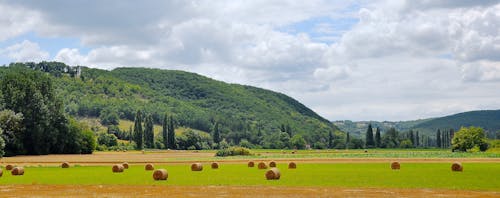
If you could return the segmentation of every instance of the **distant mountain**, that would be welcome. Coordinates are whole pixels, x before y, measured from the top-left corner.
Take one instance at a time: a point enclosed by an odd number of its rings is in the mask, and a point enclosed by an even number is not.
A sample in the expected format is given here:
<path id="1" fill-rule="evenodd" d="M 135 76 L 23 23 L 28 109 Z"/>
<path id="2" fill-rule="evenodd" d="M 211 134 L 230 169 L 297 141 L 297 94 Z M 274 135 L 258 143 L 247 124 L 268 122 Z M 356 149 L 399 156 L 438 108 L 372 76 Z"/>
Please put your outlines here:
<path id="1" fill-rule="evenodd" d="M 379 126 L 382 130 L 382 133 L 390 128 L 394 128 L 399 131 L 407 131 L 411 130 L 418 131 L 422 134 L 433 136 L 437 129 L 446 130 L 452 129 L 459 130 L 462 126 L 466 127 L 471 126 L 478 126 L 484 128 L 490 138 L 495 138 L 498 134 L 500 130 L 500 110 L 483 110 L 479 111 L 473 111 L 460 113 L 443 117 L 425 119 L 409 121 L 402 121 L 394 122 L 386 121 L 382 122 L 374 121 L 361 121 L 355 122 L 347 120 L 341 121 L 333 121 L 333 123 L 343 131 L 359 137 L 364 137 L 369 123 L 375 128 Z"/>

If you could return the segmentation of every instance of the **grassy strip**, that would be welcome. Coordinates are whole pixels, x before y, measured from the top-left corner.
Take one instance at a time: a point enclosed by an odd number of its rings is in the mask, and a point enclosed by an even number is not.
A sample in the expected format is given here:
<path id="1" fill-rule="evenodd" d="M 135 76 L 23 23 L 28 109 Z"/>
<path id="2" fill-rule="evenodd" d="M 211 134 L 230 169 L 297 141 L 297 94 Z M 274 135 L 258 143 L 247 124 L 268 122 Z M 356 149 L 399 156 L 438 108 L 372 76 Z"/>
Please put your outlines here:
<path id="1" fill-rule="evenodd" d="M 339 164 L 298 164 L 298 169 L 292 170 L 287 169 L 286 164 L 277 164 L 282 174 L 282 178 L 277 181 L 267 181 L 264 176 L 265 170 L 259 170 L 255 167 L 249 168 L 241 164 L 226 164 L 222 163 L 217 171 L 210 168 L 206 163 L 202 172 L 192 172 L 189 165 L 171 165 L 159 166 L 155 167 L 168 169 L 169 177 L 167 181 L 153 181 L 152 176 L 152 171 L 145 171 L 143 166 L 132 166 L 123 173 L 111 173 L 111 166 L 81 167 L 72 167 L 68 169 L 63 169 L 56 167 L 25 167 L 25 176 L 13 176 L 6 171 L 0 179 L 0 184 L 68 184 L 72 185 L 95 184 L 112 185 L 116 184 L 135 185 L 222 185 L 251 186 L 320 186 L 343 187 L 373 187 L 406 188 L 458 189 L 469 190 L 500 190 L 500 181 L 497 177 L 500 173 L 500 166 L 496 163 L 464 163 L 464 172 L 451 172 L 449 163 L 402 163 L 400 171 L 394 171 L 389 168 L 389 164 L 379 163 Z"/>

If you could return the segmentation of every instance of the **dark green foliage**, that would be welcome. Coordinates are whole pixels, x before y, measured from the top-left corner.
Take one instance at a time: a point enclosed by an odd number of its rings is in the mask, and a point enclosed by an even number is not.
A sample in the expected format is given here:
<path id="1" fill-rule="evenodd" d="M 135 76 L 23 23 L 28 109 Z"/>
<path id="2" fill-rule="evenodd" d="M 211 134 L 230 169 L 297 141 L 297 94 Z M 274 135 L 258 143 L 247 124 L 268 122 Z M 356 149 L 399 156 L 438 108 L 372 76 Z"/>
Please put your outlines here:
<path id="1" fill-rule="evenodd" d="M 142 114 L 140 110 L 137 110 L 137 111 L 134 123 L 134 130 L 133 139 L 136 144 L 136 149 L 140 150 L 144 149 L 144 132 L 142 128 Z"/>
<path id="2" fill-rule="evenodd" d="M 420 146 L 420 142 L 419 131 L 416 131 L 416 135 L 415 146 L 418 147 Z"/>
<path id="3" fill-rule="evenodd" d="M 438 129 L 452 129 L 457 130 L 462 127 L 476 126 L 480 126 L 486 131 L 490 131 L 494 132 L 500 129 L 500 110 L 482 110 L 480 111 L 473 111 L 461 113 L 434 119 L 415 125 L 414 128 L 418 129 L 422 129 L 431 131 L 435 131 Z"/>
<path id="4" fill-rule="evenodd" d="M 375 144 L 373 136 L 373 131 L 372 126 L 373 125 L 369 124 L 366 132 L 366 139 L 365 137 L 366 148 L 372 148 L 376 145 Z"/>
<path id="5" fill-rule="evenodd" d="M 252 155 L 251 151 L 247 148 L 241 147 L 230 147 L 228 148 L 222 149 L 217 151 L 215 156 L 221 157 L 232 156 L 244 155 L 244 156 L 248 155 Z"/>
<path id="6" fill-rule="evenodd" d="M 194 150 L 209 149 L 211 148 L 213 143 L 212 138 L 208 133 L 188 129 L 188 130 L 181 134 L 176 137 L 177 148 L 183 150 Z"/>
<path id="7" fill-rule="evenodd" d="M 329 131 L 328 142 L 328 148 L 333 148 L 333 145 L 334 141 L 333 143 L 334 139 L 333 132 L 331 131 Z"/>
<path id="8" fill-rule="evenodd" d="M 145 148 L 154 148 L 154 127 L 152 117 L 149 113 L 148 115 L 146 115 L 144 123 L 144 144 Z"/>
<path id="9" fill-rule="evenodd" d="M 380 127 L 378 127 L 376 128 L 375 139 L 375 147 L 380 148 L 381 146 L 381 134 Z"/>
<path id="10" fill-rule="evenodd" d="M 436 146 L 439 148 L 443 147 L 442 146 L 442 138 L 440 129 L 438 129 L 436 135 Z"/>
<path id="11" fill-rule="evenodd" d="M 216 122 L 213 127 L 213 140 L 215 144 L 216 142 L 217 146 L 220 142 L 221 140 L 220 133 L 219 124 L 220 123 Z"/>
<path id="12" fill-rule="evenodd" d="M 382 140 L 382 148 L 395 148 L 399 147 L 400 140 L 398 130 L 397 132 L 395 128 L 391 128 L 383 135 Z"/>
<path id="13" fill-rule="evenodd" d="M 360 149 L 364 148 L 365 143 L 362 140 L 362 139 L 355 138 L 351 138 L 349 142 L 346 146 L 347 148 L 352 149 Z"/>
<path id="14" fill-rule="evenodd" d="M 304 138 L 300 135 L 297 134 L 293 136 L 290 140 L 291 148 L 296 149 L 305 149 L 306 145 L 306 142 Z"/>
<path id="15" fill-rule="evenodd" d="M 64 113 L 64 106 L 61 99 L 56 94 L 52 78 L 44 73 L 32 70 L 20 65 L 12 65 L 12 67 L 4 68 L 0 71 L 1 81 L 0 85 L 2 106 L 4 108 L 23 115 L 22 123 L 21 124 L 23 129 L 14 133 L 14 138 L 10 136 L 9 143 L 9 155 L 26 154 L 72 153 L 91 153 L 93 149 L 81 146 L 86 142 L 82 126 L 71 122 Z M 45 71 L 49 71 L 43 62 L 40 67 Z M 49 72 L 57 75 L 57 72 Z"/>
<path id="16" fill-rule="evenodd" d="M 162 138 L 163 136 L 162 142 L 165 148 L 170 148 L 169 138 L 168 121 L 168 115 L 166 112 L 163 118 L 162 127 Z"/>
<path id="17" fill-rule="evenodd" d="M 463 151 L 469 151 L 474 148 L 479 151 L 486 151 L 489 147 L 487 142 L 486 139 L 485 134 L 483 129 L 479 127 L 462 127 L 454 136 L 453 140 L 452 141 L 452 150 Z"/>
<path id="18" fill-rule="evenodd" d="M 4 149 L 1 150 L 6 152 L 1 155 L 11 156 L 15 155 L 18 151 L 22 150 L 23 144 L 21 137 L 23 137 L 24 130 L 23 121 L 22 123 L 23 118 L 22 114 L 14 112 L 10 110 L 4 110 L 0 112 L 0 131 L 2 132 L 1 137 L 2 141 L 4 141 L 5 145 Z"/>
<path id="19" fill-rule="evenodd" d="M 177 145 L 175 141 L 176 139 L 175 135 L 175 131 L 174 120 L 172 116 L 170 116 L 168 122 L 168 141 L 169 149 L 177 149 Z"/>

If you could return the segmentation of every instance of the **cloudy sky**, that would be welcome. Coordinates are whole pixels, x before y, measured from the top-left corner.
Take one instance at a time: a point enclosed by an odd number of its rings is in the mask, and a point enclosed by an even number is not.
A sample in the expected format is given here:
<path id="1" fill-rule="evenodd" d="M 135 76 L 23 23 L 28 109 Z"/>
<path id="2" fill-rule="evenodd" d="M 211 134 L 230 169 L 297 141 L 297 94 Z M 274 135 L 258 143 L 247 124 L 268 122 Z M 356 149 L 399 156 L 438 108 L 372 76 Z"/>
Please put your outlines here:
<path id="1" fill-rule="evenodd" d="M 277 91 L 290 95 L 330 120 L 405 120 L 441 116 L 469 110 L 490 109 L 500 109 L 500 1 L 451 0 L 391 1 L 256 0 L 248 1 L 225 0 L 133 1 L 118 0 L 92 1 L 75 1 L 1 0 L 0 5 L 0 65 L 18 61 L 35 61 L 50 60 L 61 61 L 71 65 L 82 65 L 107 69 L 119 67 L 145 67 L 184 70 L 194 72 L 227 82 L 252 85 Z"/>

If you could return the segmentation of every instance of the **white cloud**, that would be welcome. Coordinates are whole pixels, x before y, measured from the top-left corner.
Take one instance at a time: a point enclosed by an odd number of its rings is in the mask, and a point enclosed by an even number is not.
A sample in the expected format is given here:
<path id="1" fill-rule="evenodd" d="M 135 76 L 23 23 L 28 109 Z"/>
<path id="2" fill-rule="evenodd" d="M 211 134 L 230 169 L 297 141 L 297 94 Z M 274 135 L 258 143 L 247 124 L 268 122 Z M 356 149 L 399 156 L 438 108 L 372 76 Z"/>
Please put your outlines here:
<path id="1" fill-rule="evenodd" d="M 0 30 L 0 41 L 32 31 L 43 37 L 63 37 L 78 38 L 87 50 L 65 48 L 58 51 L 53 59 L 73 65 L 85 65 L 109 69 L 121 66 L 137 66 L 187 70 L 203 74 L 221 80 L 264 87 L 291 95 L 329 119 L 378 119 L 401 120 L 443 115 L 476 108 L 498 108 L 500 93 L 491 93 L 492 88 L 500 86 L 500 36 L 500 4 L 496 1 L 354 1 L 335 2 L 318 0 L 304 2 L 283 0 L 279 1 L 148 1 L 135 4 L 125 1 L 94 2 L 61 0 L 48 2 L 34 1 L 9 1 L 0 4 L 0 24 L 12 30 Z M 355 17 L 348 29 L 336 29 L 335 18 Z M 286 31 L 282 30 L 304 22 L 312 22 L 310 30 Z M 38 45 L 32 45 L 33 57 L 46 57 Z M 331 22 L 313 22 L 319 18 L 329 18 Z M 475 96 L 463 96 L 464 89 Z"/>
<path id="2" fill-rule="evenodd" d="M 17 62 L 38 62 L 49 59 L 49 53 L 40 49 L 39 45 L 36 43 L 31 42 L 27 40 L 24 40 L 23 42 L 12 45 L 0 51 L 0 54 L 2 54 L 12 59 Z"/>

